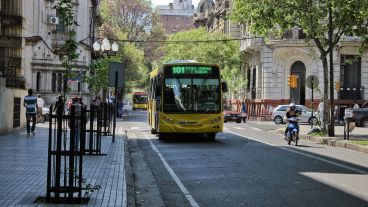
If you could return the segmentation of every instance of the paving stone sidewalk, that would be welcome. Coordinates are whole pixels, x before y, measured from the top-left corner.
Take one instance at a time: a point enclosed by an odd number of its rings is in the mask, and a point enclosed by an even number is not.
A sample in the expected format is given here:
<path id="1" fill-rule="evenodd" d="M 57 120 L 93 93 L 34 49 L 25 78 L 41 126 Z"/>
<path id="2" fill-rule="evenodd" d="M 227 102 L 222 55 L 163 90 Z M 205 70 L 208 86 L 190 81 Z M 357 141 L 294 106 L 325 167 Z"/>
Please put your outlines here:
<path id="1" fill-rule="evenodd" d="M 54 206 L 56 204 L 34 203 L 37 197 L 46 195 L 47 163 L 48 131 L 48 125 L 47 124 L 38 124 L 36 128 L 36 134 L 27 136 L 26 130 L 19 130 L 10 134 L 0 135 L 0 206 Z M 113 144 L 110 136 L 102 136 L 102 152 L 106 156 L 98 156 L 84 155 L 83 173 L 87 183 L 94 185 L 100 185 L 101 189 L 92 193 L 88 204 L 71 206 L 127 206 L 127 191 L 125 173 L 125 137 L 123 130 L 119 129 L 119 123 L 117 123 L 117 135 Z"/>

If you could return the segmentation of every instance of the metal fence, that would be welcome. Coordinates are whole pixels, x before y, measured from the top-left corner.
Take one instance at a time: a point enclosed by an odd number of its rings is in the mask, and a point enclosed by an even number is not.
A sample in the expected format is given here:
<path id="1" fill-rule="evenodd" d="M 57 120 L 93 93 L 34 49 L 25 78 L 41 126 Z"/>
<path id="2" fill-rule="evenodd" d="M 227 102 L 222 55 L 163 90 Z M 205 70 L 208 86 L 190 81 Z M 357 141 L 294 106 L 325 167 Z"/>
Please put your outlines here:
<path id="1" fill-rule="evenodd" d="M 83 158 L 85 143 L 86 112 L 85 107 L 77 106 L 72 105 L 70 115 L 56 114 L 50 114 L 49 125 L 48 165 L 47 166 L 47 180 L 46 203 L 83 203 L 82 190 L 83 186 Z M 52 111 L 52 105 L 49 110 Z"/>

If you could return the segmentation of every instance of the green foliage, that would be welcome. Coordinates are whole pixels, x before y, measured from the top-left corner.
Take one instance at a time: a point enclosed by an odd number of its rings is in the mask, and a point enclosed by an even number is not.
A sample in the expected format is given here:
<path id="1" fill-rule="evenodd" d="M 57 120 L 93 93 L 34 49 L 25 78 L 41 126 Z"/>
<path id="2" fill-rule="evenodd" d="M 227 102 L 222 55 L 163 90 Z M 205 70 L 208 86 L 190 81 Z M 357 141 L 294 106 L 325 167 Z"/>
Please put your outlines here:
<path id="1" fill-rule="evenodd" d="M 92 193 L 96 191 L 99 191 L 102 187 L 99 185 L 92 185 L 91 183 L 87 183 L 87 180 L 86 179 L 82 179 L 82 183 L 84 192 L 84 197 L 85 197 L 89 198 Z"/>
<path id="2" fill-rule="evenodd" d="M 351 141 L 352 143 L 360 145 L 368 145 L 368 140 L 358 140 L 354 141 Z"/>
<path id="3" fill-rule="evenodd" d="M 255 34 L 267 37 L 271 36 L 281 37 L 285 30 L 289 29 L 295 26 L 301 27 L 307 36 L 307 41 L 314 40 L 318 47 L 326 52 L 329 50 L 328 45 L 328 13 L 329 3 L 331 3 L 332 9 L 334 41 L 335 46 L 343 35 L 354 35 L 363 36 L 368 33 L 366 21 L 368 14 L 368 6 L 366 1 L 338 0 L 323 1 L 311 0 L 235 0 L 234 10 L 231 16 L 231 18 L 240 22 L 245 23 L 249 26 L 249 30 Z"/>
<path id="4" fill-rule="evenodd" d="M 204 28 L 200 28 L 176 33 L 169 37 L 169 41 L 185 41 L 181 43 L 174 43 L 165 45 L 164 50 L 165 54 L 159 62 L 155 62 L 155 67 L 172 60 L 195 60 L 199 62 L 210 63 L 219 65 L 222 70 L 222 75 L 228 84 L 230 90 L 244 86 L 245 82 L 240 76 L 240 67 L 241 63 L 239 51 L 239 42 L 235 41 L 228 41 L 200 42 L 185 42 L 186 41 L 192 41 L 225 40 L 229 38 L 227 36 L 219 33 L 208 33 Z"/>
<path id="5" fill-rule="evenodd" d="M 125 91 L 128 93 L 132 92 L 133 88 L 139 87 L 142 88 L 148 87 L 149 73 L 148 69 L 145 64 L 145 61 L 144 52 L 136 46 L 134 44 L 126 43 L 125 45 L 124 43 L 123 53 L 122 58 L 123 56 L 123 61 L 126 65 L 127 70 L 126 71 L 125 85 L 126 89 Z"/>
<path id="6" fill-rule="evenodd" d="M 90 92 L 94 95 L 98 94 L 101 90 L 106 90 L 108 86 L 108 71 L 109 61 L 112 61 L 111 58 L 101 58 L 91 62 L 91 64 L 89 68 L 89 75 L 83 77 L 85 82 L 89 84 Z"/>
<path id="7" fill-rule="evenodd" d="M 159 18 L 152 10 L 150 1 L 144 0 L 137 0 L 133 1 L 129 0 L 102 0 L 100 6 L 100 10 L 104 23 L 103 27 L 106 36 L 110 39 L 146 40 L 161 40 L 164 36 L 164 31 L 159 23 Z M 125 91 L 127 93 L 131 92 L 135 87 L 144 88 L 148 88 L 148 67 L 151 61 L 156 59 L 159 57 L 160 53 L 157 47 L 158 43 L 140 44 L 135 44 L 124 42 L 120 42 L 119 45 L 120 50 L 118 54 L 122 62 L 126 64 Z"/>
<path id="8" fill-rule="evenodd" d="M 71 0 L 61 0 L 55 3 L 54 9 L 56 9 L 60 17 L 63 21 L 64 26 L 66 27 L 66 31 L 68 35 L 68 39 L 67 39 L 62 47 L 60 57 L 61 55 L 61 61 L 63 66 L 66 70 L 65 78 L 70 78 L 72 77 L 71 70 L 76 67 L 72 62 L 72 61 L 76 60 L 79 56 L 79 55 L 76 51 L 78 47 L 78 43 L 76 40 L 76 32 L 72 29 L 74 29 L 74 26 L 78 25 L 76 21 L 74 19 L 74 15 L 73 6 L 71 2 Z M 65 94 L 69 92 L 70 90 L 69 86 L 64 85 L 64 96 L 65 98 Z"/>

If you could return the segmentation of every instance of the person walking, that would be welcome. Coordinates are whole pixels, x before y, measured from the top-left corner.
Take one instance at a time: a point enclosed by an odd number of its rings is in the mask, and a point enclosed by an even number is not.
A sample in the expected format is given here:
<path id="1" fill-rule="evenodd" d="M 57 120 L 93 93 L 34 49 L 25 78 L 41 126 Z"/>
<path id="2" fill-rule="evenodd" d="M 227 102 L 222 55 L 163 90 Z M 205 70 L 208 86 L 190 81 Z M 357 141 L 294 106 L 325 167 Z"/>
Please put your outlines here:
<path id="1" fill-rule="evenodd" d="M 40 122 L 44 123 L 45 121 L 44 117 L 43 116 L 42 112 L 44 105 L 44 101 L 40 94 L 39 93 L 37 100 L 37 123 L 42 123 Z"/>
<path id="2" fill-rule="evenodd" d="M 82 105 L 80 101 L 81 100 L 79 97 L 76 97 L 72 98 L 72 105 L 69 112 L 71 113 L 68 115 L 72 115 L 71 112 L 73 106 L 74 110 L 75 126 L 70 126 L 75 128 L 75 149 L 79 149 L 79 142 L 81 131 L 81 115 Z"/>
<path id="3" fill-rule="evenodd" d="M 33 91 L 32 89 L 28 89 L 28 95 L 24 97 L 24 100 L 23 105 L 26 109 L 26 115 L 27 131 L 27 135 L 31 134 L 29 133 L 35 134 L 36 117 L 37 101 L 37 97 L 33 96 Z M 30 122 L 32 118 L 32 129 L 30 126 Z"/>
<path id="4" fill-rule="evenodd" d="M 247 113 L 247 111 L 245 102 L 242 102 L 242 106 L 241 111 L 242 114 L 241 115 L 242 117 L 243 123 L 246 123 L 247 115 L 246 111 Z"/>
<path id="5" fill-rule="evenodd" d="M 55 112 L 55 110 L 57 115 L 62 115 L 64 112 L 64 104 L 63 99 L 61 95 L 59 95 L 55 104 L 55 107 L 53 111 Z"/>

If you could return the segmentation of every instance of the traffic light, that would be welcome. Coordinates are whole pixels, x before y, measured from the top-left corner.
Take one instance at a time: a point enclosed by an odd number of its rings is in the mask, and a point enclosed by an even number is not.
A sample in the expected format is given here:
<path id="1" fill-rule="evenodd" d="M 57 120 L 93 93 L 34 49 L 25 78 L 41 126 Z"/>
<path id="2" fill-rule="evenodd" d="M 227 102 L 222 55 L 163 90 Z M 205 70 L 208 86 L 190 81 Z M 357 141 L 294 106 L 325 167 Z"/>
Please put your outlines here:
<path id="1" fill-rule="evenodd" d="M 290 87 L 292 88 L 296 88 L 298 84 L 297 78 L 298 80 L 298 75 L 291 75 L 290 78 Z"/>
<path id="2" fill-rule="evenodd" d="M 338 93 L 339 92 L 341 87 L 340 88 L 340 83 L 341 82 L 337 81 L 335 83 L 335 89 Z"/>
<path id="3" fill-rule="evenodd" d="M 287 76 L 287 83 L 291 88 L 291 77 L 289 76 Z"/>

